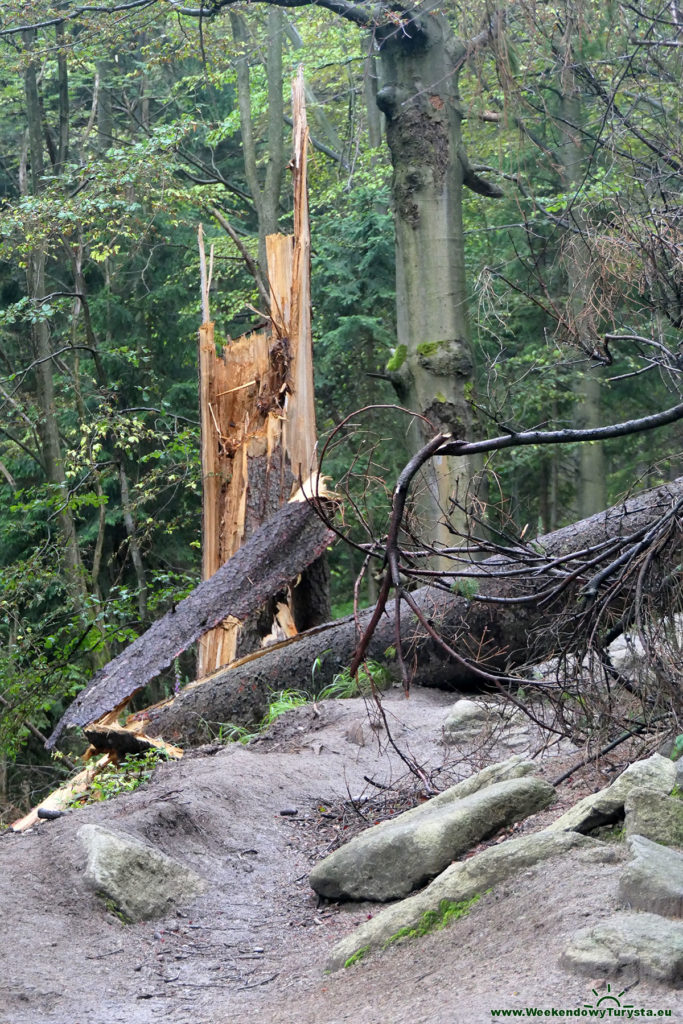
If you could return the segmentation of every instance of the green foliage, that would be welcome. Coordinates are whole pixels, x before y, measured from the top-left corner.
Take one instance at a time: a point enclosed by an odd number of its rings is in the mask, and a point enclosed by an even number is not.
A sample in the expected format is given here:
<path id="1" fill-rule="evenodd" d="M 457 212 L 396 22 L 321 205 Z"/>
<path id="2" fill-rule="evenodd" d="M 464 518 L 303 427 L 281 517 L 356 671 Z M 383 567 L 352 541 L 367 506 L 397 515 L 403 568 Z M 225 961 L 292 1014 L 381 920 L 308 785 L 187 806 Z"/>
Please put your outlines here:
<path id="1" fill-rule="evenodd" d="M 275 722 L 279 717 L 287 712 L 307 704 L 310 700 L 309 696 L 299 690 L 285 689 L 273 695 L 266 713 L 261 721 L 255 729 L 251 730 L 233 723 L 222 723 L 216 737 L 217 741 L 223 743 L 237 742 L 246 745 Z"/>
<path id="2" fill-rule="evenodd" d="M 333 681 L 319 692 L 317 699 L 347 699 L 358 696 L 366 696 L 375 690 L 383 690 L 388 688 L 393 682 L 392 674 L 386 665 L 369 658 L 360 667 L 355 677 L 351 676 L 348 668 L 343 669 L 340 673 L 335 674 Z"/>
<path id="3" fill-rule="evenodd" d="M 73 802 L 79 805 L 93 803 L 113 798 L 123 793 L 132 792 L 150 781 L 155 770 L 159 763 L 168 760 L 168 756 L 163 749 L 151 748 L 142 753 L 129 755 L 116 765 L 109 765 L 93 778 L 86 793 L 76 796 Z"/>
<path id="4" fill-rule="evenodd" d="M 272 696 L 267 712 L 255 730 L 229 723 L 222 723 L 216 737 L 217 741 L 223 743 L 237 742 L 247 744 L 274 723 L 279 717 L 287 712 L 309 704 L 314 700 L 335 699 L 345 699 L 371 693 L 373 688 L 380 690 L 385 689 L 392 684 L 392 675 L 387 667 L 373 660 L 368 660 L 360 668 L 356 678 L 352 678 L 347 668 L 335 675 L 332 682 L 320 691 L 315 698 L 301 691 L 287 689 L 280 691 Z M 312 685 L 315 686 L 315 677 L 322 664 L 325 652 L 314 661 L 311 673 Z"/>
<path id="5" fill-rule="evenodd" d="M 287 712 L 304 705 L 308 703 L 310 698 L 303 692 L 291 689 L 284 689 L 272 696 L 268 709 L 259 727 L 262 730 L 267 728 L 275 722 L 279 717 Z"/>
<path id="6" fill-rule="evenodd" d="M 473 579 L 461 578 L 456 579 L 451 585 L 450 589 L 452 593 L 462 596 L 470 600 L 478 594 L 479 590 L 479 580 Z"/>
<path id="7" fill-rule="evenodd" d="M 466 900 L 460 901 L 455 901 L 448 899 L 441 900 L 437 909 L 426 911 L 414 927 L 405 926 L 388 938 L 384 944 L 384 948 L 403 940 L 410 940 L 421 937 L 434 931 L 442 929 L 452 922 L 467 916 L 472 907 L 480 900 L 482 894 L 478 893 Z"/>
<path id="8" fill-rule="evenodd" d="M 683 757 L 683 734 L 679 734 L 674 739 L 670 756 L 671 760 L 677 761 Z"/>
<path id="9" fill-rule="evenodd" d="M 259 734 L 258 730 L 254 731 L 250 731 L 247 727 L 241 726 L 231 723 L 222 723 L 216 736 L 216 741 L 223 744 L 234 743 L 236 742 L 241 744 L 246 745 Z"/>

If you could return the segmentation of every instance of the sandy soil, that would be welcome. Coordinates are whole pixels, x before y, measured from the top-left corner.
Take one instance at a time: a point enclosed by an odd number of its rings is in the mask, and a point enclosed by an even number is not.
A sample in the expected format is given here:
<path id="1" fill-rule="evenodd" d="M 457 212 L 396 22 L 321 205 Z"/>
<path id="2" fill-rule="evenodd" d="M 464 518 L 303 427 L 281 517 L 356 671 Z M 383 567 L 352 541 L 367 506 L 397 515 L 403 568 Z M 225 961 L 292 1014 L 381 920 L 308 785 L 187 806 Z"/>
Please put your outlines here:
<path id="1" fill-rule="evenodd" d="M 171 1024 L 225 1024 L 251 1020 L 264 1024 L 422 1024 L 481 1024 L 492 1019 L 491 1008 L 582 1007 L 607 994 L 606 981 L 565 972 L 558 962 L 568 935 L 615 910 L 620 851 L 615 847 L 615 861 L 600 864 L 580 852 L 538 867 L 502 885 L 480 901 L 468 917 L 417 942 L 398 946 L 331 977 L 324 974 L 327 952 L 340 937 L 377 910 L 376 905 L 321 905 L 306 881 L 312 862 L 364 825 L 350 798 L 371 822 L 406 805 L 407 794 L 418 798 L 420 789 L 360 699 L 301 709 L 282 718 L 265 738 L 250 747 L 205 749 L 159 768 L 149 786 L 103 804 L 82 808 L 22 835 L 5 833 L 0 839 L 0 1024 L 141 1024 L 162 1020 Z M 86 885 L 78 827 L 93 821 L 144 839 L 191 866 L 211 882 L 205 895 L 161 921 L 124 926 Z M 441 723 L 454 695 L 416 689 L 408 702 L 395 693 L 384 699 L 394 739 L 402 750 L 410 750 L 440 788 L 511 752 L 502 735 L 491 736 L 480 749 L 455 752 L 442 744 Z M 610 982 L 624 1004 L 673 1010 L 670 1020 L 683 1024 L 682 995 L 650 981 L 627 977 Z M 561 787 L 558 805 L 522 826 L 523 831 L 539 828 L 586 792 L 608 783 L 609 777 L 586 770 Z M 578 755 L 564 747 L 541 764 L 550 779 Z"/>

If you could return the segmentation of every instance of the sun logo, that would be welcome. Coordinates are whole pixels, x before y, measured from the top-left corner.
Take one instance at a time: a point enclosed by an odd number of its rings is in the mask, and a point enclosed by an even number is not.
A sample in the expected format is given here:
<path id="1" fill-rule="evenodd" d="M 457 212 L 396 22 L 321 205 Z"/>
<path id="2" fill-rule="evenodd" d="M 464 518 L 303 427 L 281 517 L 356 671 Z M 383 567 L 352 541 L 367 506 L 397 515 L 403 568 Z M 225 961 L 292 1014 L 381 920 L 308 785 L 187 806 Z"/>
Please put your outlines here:
<path id="1" fill-rule="evenodd" d="M 584 1008 L 593 1009 L 603 1008 L 608 1004 L 614 1007 L 626 1009 L 633 1008 L 633 1004 L 622 1004 L 620 1000 L 627 990 L 622 990 L 617 994 L 612 994 L 612 987 L 608 983 L 606 993 L 599 997 L 599 992 L 594 988 L 591 993 L 598 998 L 596 1004 L 588 1003 L 584 1004 Z"/>

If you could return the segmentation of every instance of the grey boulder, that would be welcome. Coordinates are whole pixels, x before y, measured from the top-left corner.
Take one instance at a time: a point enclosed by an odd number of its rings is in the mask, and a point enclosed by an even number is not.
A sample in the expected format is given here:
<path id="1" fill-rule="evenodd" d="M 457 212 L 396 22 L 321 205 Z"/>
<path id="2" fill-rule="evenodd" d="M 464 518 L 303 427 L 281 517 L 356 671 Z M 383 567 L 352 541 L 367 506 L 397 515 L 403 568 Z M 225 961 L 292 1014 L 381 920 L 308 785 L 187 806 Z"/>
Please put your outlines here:
<path id="1" fill-rule="evenodd" d="M 492 846 L 467 860 L 451 865 L 436 878 L 423 891 L 386 908 L 358 927 L 334 946 L 327 965 L 328 970 L 335 970 L 345 966 L 372 950 L 382 948 L 413 929 L 417 929 L 425 919 L 425 915 L 442 913 L 449 905 L 462 903 L 486 892 L 499 883 L 542 861 L 565 854 L 578 847 L 594 850 L 602 846 L 598 841 L 575 833 L 550 833 L 544 831 Z"/>
<path id="2" fill-rule="evenodd" d="M 616 914 L 594 926 L 582 930 L 574 935 L 564 953 L 563 962 L 565 966 L 590 975 L 623 976 L 649 976 L 661 981 L 677 984 L 683 981 L 683 922 L 675 921 L 650 913 L 624 913 Z"/>
<path id="3" fill-rule="evenodd" d="M 480 738 L 495 734 L 496 741 L 509 748 L 519 747 L 529 743 L 528 720 L 522 712 L 499 703 L 488 701 L 461 699 L 452 706 L 442 726 L 444 740 L 448 745 L 469 744 Z"/>
<path id="4" fill-rule="evenodd" d="M 585 834 L 600 826 L 614 823 L 623 817 L 625 802 L 631 790 L 637 787 L 646 787 L 666 795 L 670 793 L 676 782 L 676 766 L 672 761 L 658 754 L 654 754 L 648 759 L 631 764 L 611 785 L 595 794 L 585 797 L 549 826 L 550 831 L 577 831 Z"/>
<path id="5" fill-rule="evenodd" d="M 659 844 L 639 835 L 633 835 L 626 840 L 633 859 L 627 863 L 622 872 L 619 884 L 619 896 L 623 904 L 633 909 L 649 911 L 669 917 L 683 917 L 683 853 Z"/>
<path id="6" fill-rule="evenodd" d="M 656 842 L 668 846 L 683 847 L 683 800 L 645 787 L 635 787 L 628 795 L 624 804 L 626 834 L 644 836 Z"/>
<path id="7" fill-rule="evenodd" d="M 114 832 L 97 825 L 85 825 L 79 829 L 78 835 L 87 852 L 86 878 L 95 891 L 106 896 L 130 923 L 162 916 L 178 903 L 189 900 L 199 895 L 206 886 L 205 881 L 190 868 L 128 835 Z"/>
<path id="8" fill-rule="evenodd" d="M 384 901 L 403 897 L 438 874 L 453 861 L 477 843 L 507 825 L 520 820 L 548 806 L 556 796 L 553 787 L 538 778 L 522 777 L 494 783 L 459 799 L 446 800 L 450 790 L 422 806 L 365 831 L 316 865 L 310 876 L 310 884 L 315 891 L 328 898 Z"/>
<path id="9" fill-rule="evenodd" d="M 451 744 L 468 742 L 474 739 L 485 730 L 493 716 L 491 711 L 487 705 L 479 701 L 474 701 L 467 699 L 460 699 L 452 706 L 443 724 L 443 733 L 446 743 Z"/>

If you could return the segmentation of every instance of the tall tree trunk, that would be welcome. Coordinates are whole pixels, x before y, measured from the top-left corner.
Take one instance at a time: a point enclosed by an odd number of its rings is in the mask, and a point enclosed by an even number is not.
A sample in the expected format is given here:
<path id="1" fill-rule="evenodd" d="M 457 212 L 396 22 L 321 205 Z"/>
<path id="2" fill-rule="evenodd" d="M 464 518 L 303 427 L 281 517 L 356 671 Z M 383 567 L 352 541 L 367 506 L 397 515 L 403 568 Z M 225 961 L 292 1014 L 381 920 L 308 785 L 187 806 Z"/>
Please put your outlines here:
<path id="1" fill-rule="evenodd" d="M 62 171 L 69 157 L 69 105 L 68 72 L 63 23 L 59 23 L 55 30 L 56 34 L 58 73 L 58 97 L 59 115 L 57 161 L 55 167 L 56 172 Z"/>
<path id="2" fill-rule="evenodd" d="M 285 164 L 283 131 L 282 44 L 284 25 L 283 11 L 273 6 L 268 11 L 267 29 L 268 41 L 267 72 L 268 94 L 268 127 L 267 138 L 268 160 L 263 186 L 259 181 L 256 147 L 251 117 L 251 94 L 249 64 L 249 29 L 242 13 L 230 10 L 231 32 L 240 52 L 236 60 L 238 92 L 245 177 L 258 215 L 259 245 L 259 260 L 262 276 L 266 274 L 267 264 L 265 238 L 278 230 L 280 195 Z"/>
<path id="3" fill-rule="evenodd" d="M 36 398 L 40 413 L 39 433 L 42 451 L 42 459 L 48 482 L 53 485 L 58 495 L 59 505 L 57 516 L 63 540 L 69 588 L 77 606 L 83 607 L 87 592 L 74 521 L 69 505 L 69 496 L 64 469 L 56 410 L 52 355 L 48 326 L 45 320 L 37 318 L 30 328 L 33 356 L 35 363 Z M 35 62 L 29 60 L 24 75 L 24 89 L 28 131 L 31 191 L 36 196 L 41 190 L 44 171 L 43 123 Z M 29 298 L 38 305 L 46 294 L 45 279 L 46 254 L 42 246 L 38 243 L 27 254 L 27 290 Z M 24 41 L 28 50 L 32 49 L 34 32 L 25 32 Z"/>
<path id="4" fill-rule="evenodd" d="M 566 21 L 565 32 L 560 51 L 563 62 L 560 75 L 560 144 L 558 148 L 562 184 L 571 204 L 569 216 L 573 227 L 565 241 L 565 254 L 567 298 L 567 319 L 570 338 L 587 357 L 594 348 L 598 332 L 592 298 L 594 279 L 588 220 L 574 194 L 582 186 L 584 154 L 580 131 L 583 115 L 581 95 L 574 70 L 574 45 L 578 28 L 576 17 L 570 13 Z M 578 491 L 576 505 L 578 514 L 585 518 L 605 507 L 607 496 L 604 445 L 597 442 L 580 446 Z M 575 389 L 578 405 L 575 426 L 588 429 L 601 425 L 601 368 L 590 366 L 576 381 Z"/>
<path id="5" fill-rule="evenodd" d="M 374 52 L 374 40 L 371 36 L 368 44 L 371 49 L 364 59 L 364 94 L 367 113 L 368 127 L 368 143 L 372 151 L 380 147 L 382 139 L 382 118 L 377 104 L 378 84 L 378 76 L 377 61 Z M 373 165 L 377 159 L 375 154 L 372 158 Z"/>
<path id="6" fill-rule="evenodd" d="M 97 103 L 97 130 L 99 138 L 99 149 L 104 152 L 109 148 L 112 142 L 112 92 L 110 82 L 111 63 L 109 59 L 104 59 L 97 62 L 96 67 L 97 78 L 99 85 Z"/>
<path id="7" fill-rule="evenodd" d="M 397 364 L 401 399 L 405 405 L 428 418 L 432 428 L 417 427 L 427 437 L 434 430 L 452 432 L 456 437 L 471 436 L 471 418 L 468 397 L 473 371 L 467 310 L 462 213 L 462 188 L 464 183 L 488 195 L 499 194 L 474 176 L 465 157 L 461 134 L 461 111 L 457 86 L 458 70 L 465 56 L 465 45 L 457 40 L 443 15 L 416 15 L 404 31 L 392 27 L 377 30 L 376 37 L 380 47 L 381 85 L 376 101 L 386 117 L 386 132 L 394 169 L 392 186 L 396 239 Z M 464 531 L 465 515 L 451 510 L 453 497 L 464 504 L 472 470 L 465 460 L 443 460 L 432 468 L 430 512 L 435 540 L 451 545 L 454 539 L 442 523 L 444 513 L 451 511 L 451 521 Z"/>

